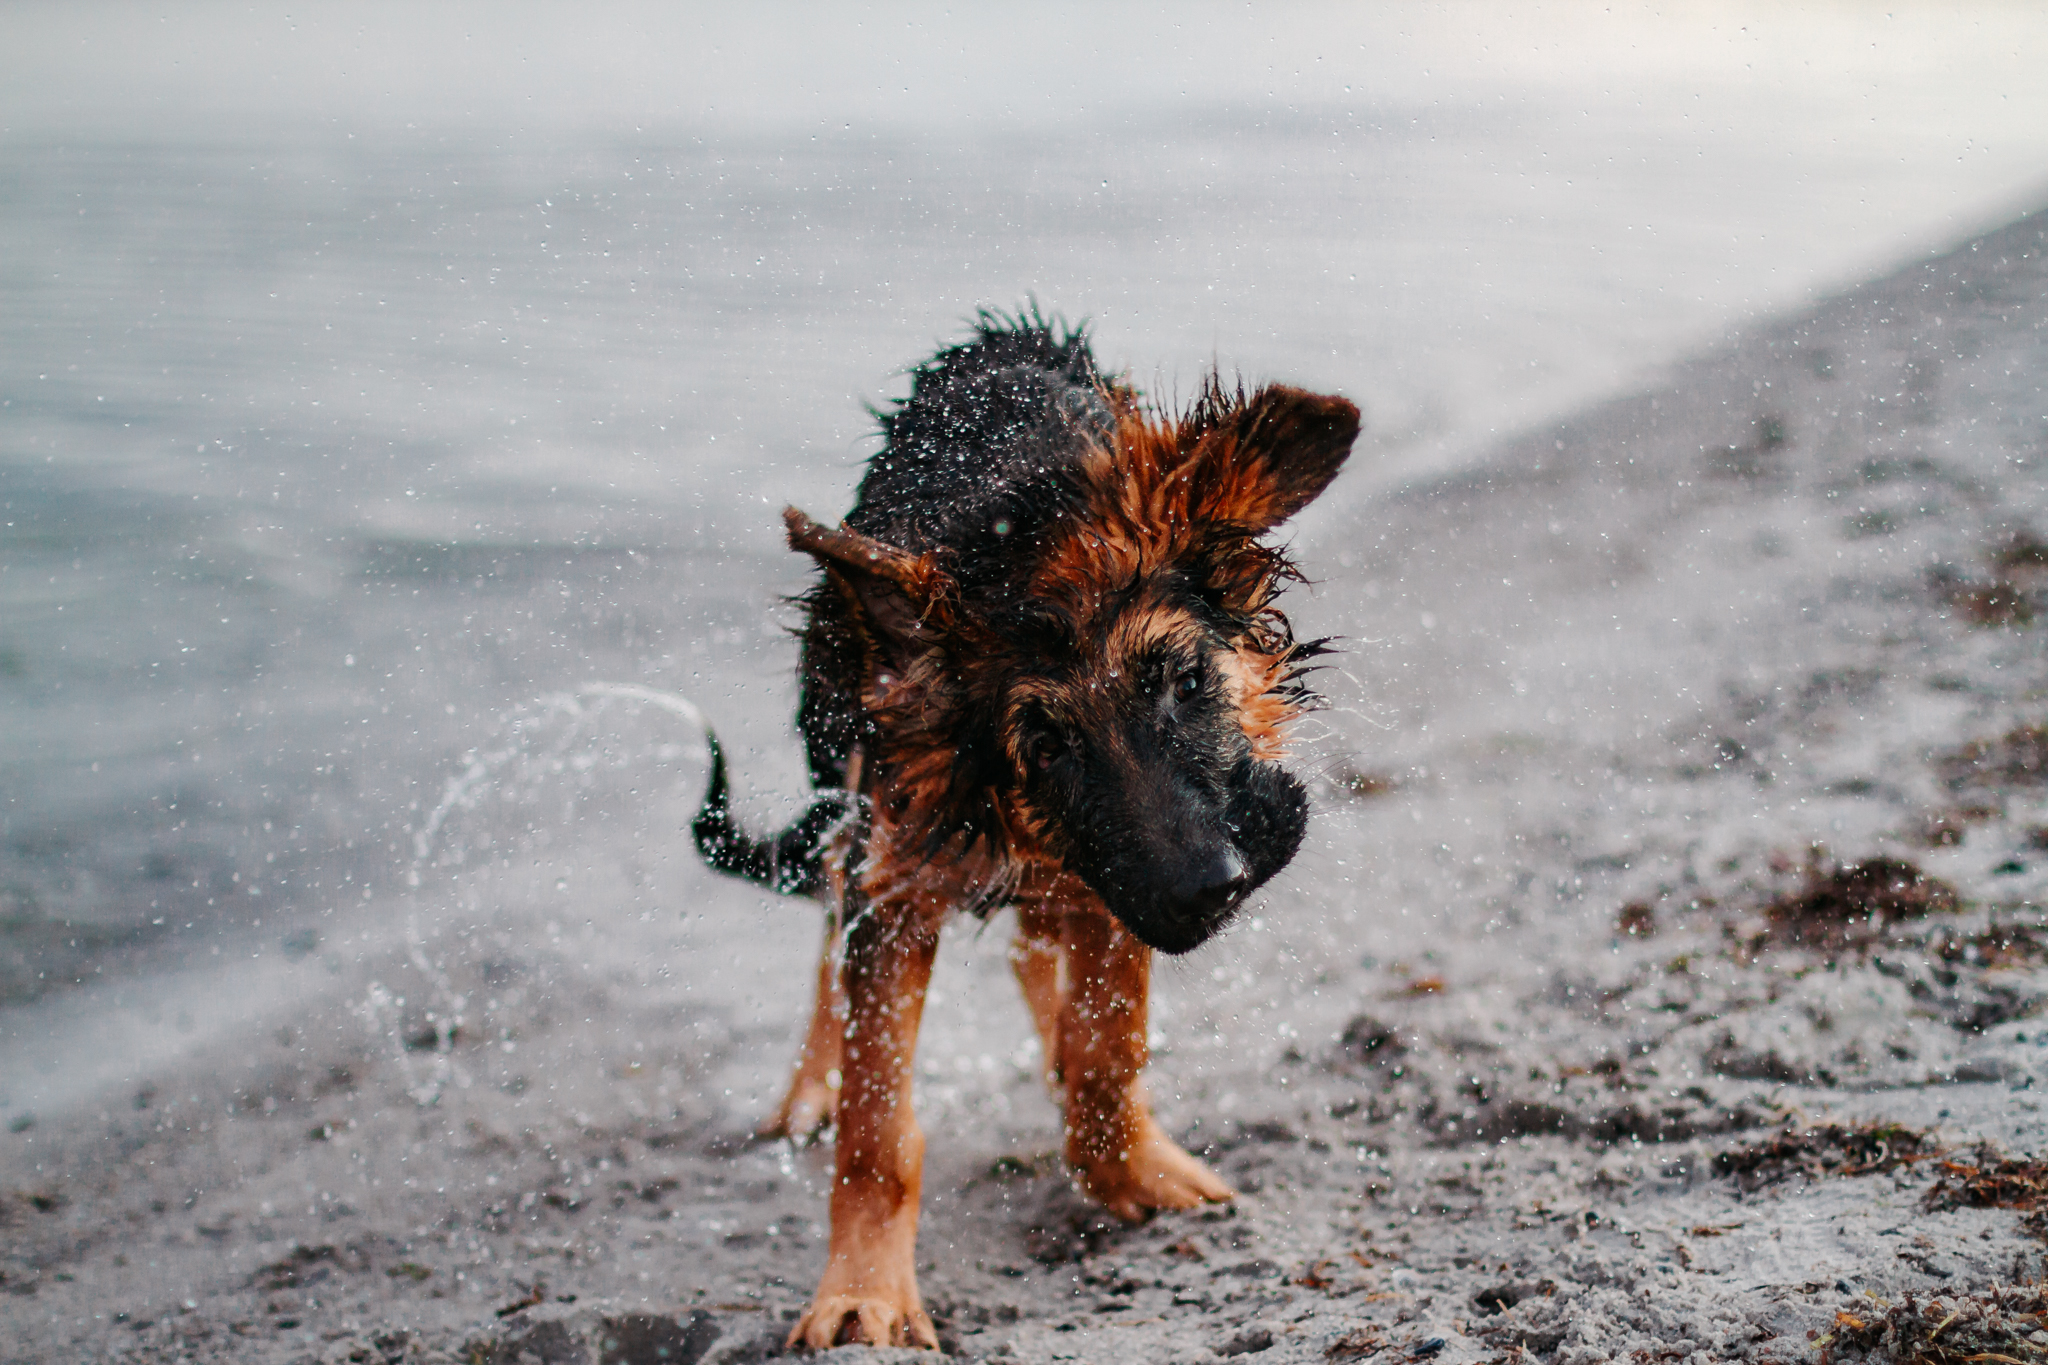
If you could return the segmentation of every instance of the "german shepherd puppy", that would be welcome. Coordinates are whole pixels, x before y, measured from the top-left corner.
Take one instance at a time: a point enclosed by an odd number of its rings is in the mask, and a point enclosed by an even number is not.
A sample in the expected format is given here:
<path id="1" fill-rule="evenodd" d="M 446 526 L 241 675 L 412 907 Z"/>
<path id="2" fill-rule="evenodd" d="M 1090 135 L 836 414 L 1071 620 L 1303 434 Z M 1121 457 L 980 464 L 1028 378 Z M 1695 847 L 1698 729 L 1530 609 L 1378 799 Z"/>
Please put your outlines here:
<path id="1" fill-rule="evenodd" d="M 790 545 L 816 559 L 823 576 L 802 598 L 800 727 L 819 799 L 797 824 L 768 840 L 750 837 L 731 819 L 725 766 L 714 739 L 712 780 L 693 834 L 710 865 L 782 891 L 821 895 L 830 913 L 811 1029 L 787 1097 L 762 1131 L 800 1137 L 837 1121 L 828 1267 L 789 1344 L 937 1345 L 913 1269 L 923 1142 L 911 1105 L 916 1032 L 941 926 L 950 914 L 1018 910 L 1014 965 L 1065 1109 L 1065 1154 L 1081 1187 L 1123 1219 L 1232 1198 L 1229 1186 L 1161 1131 L 1143 1092 L 1150 951 L 1185 953 L 1214 935 L 1297 851 L 1307 815 L 1304 788 L 1281 767 L 1286 726 L 1313 700 L 1301 676 L 1322 642 L 1296 642 L 1274 599 L 1297 570 L 1264 536 L 1327 488 L 1360 430 L 1353 403 L 1276 385 L 1248 393 L 1212 381 L 1178 418 L 1150 411 L 1123 379 L 1101 375 L 1084 335 L 1033 315 L 982 315 L 974 337 L 916 369 L 910 398 L 879 414 L 884 438 L 840 527 L 785 511 Z"/>

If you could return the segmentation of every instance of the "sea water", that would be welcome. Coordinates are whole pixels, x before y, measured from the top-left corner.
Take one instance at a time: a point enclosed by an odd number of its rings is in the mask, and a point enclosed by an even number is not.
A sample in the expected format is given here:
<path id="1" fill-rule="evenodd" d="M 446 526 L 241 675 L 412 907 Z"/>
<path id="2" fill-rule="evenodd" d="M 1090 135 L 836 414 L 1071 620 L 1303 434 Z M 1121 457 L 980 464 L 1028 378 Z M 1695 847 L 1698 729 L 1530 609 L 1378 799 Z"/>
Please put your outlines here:
<path id="1" fill-rule="evenodd" d="M 1380 496 L 1455 470 L 1496 435 L 1636 381 L 1692 346 L 2027 205 L 2048 156 L 2048 119 L 2003 121 L 1993 156 L 1963 113 L 1926 99 L 1872 136 L 1843 84 L 1738 89 L 1704 80 L 1588 116 L 1584 91 L 1503 84 L 1436 95 L 1329 91 L 1303 102 L 1193 96 L 1100 120 L 777 126 L 580 124 L 512 137 L 465 120 L 356 133 L 332 121 L 28 124 L 0 139 L 0 996 L 17 1037 L 48 1031 L 28 1007 L 98 983 L 202 971 L 224 950 L 290 962 L 366 923 L 406 924 L 402 900 L 467 852 L 541 840 L 565 867 L 628 856 L 639 781 L 658 781 L 672 841 L 698 779 L 677 699 L 712 717 L 744 775 L 750 817 L 766 825 L 801 799 L 786 599 L 806 578 L 778 531 L 784 503 L 836 518 L 876 443 L 865 405 L 903 395 L 906 365 L 963 335 L 977 307 L 1038 307 L 1092 324 L 1099 358 L 1169 405 L 1211 367 L 1349 393 L 1366 406 L 1369 431 L 1340 490 L 1303 520 L 1296 546 L 1332 592 Z M 617 734 L 580 729 L 595 697 Z"/>

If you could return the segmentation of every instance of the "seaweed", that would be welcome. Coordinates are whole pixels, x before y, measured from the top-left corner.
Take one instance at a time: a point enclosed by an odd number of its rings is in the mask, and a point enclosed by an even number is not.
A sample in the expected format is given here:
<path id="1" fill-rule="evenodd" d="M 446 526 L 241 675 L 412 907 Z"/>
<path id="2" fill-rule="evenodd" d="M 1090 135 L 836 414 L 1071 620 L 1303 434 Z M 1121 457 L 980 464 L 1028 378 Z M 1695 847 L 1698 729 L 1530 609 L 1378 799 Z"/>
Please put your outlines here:
<path id="1" fill-rule="evenodd" d="M 1837 1311 L 1833 1329 L 1816 1340 L 1823 1365 L 1843 1346 L 1901 1365 L 1959 1365 L 1963 1362 L 2048 1362 L 2048 1347 L 2031 1339 L 2048 1326 L 2048 1287 L 2038 1285 L 1994 1286 L 1974 1293 L 1920 1297 L 1909 1292 L 1896 1304 L 1872 1297 L 1850 1309 Z"/>
<path id="2" fill-rule="evenodd" d="M 1979 1144 L 1969 1160 L 1945 1156 L 1940 1163 L 1940 1174 L 1923 1198 L 1923 1205 L 1929 1212 L 1971 1208 L 2004 1208 L 2025 1214 L 2024 1225 L 2037 1236 L 2048 1237 L 2048 1161 L 2008 1157 L 1988 1142 Z"/>
<path id="3" fill-rule="evenodd" d="M 1768 926 L 1761 938 L 1767 943 L 1834 950 L 1867 947 L 1881 939 L 1889 926 L 1937 913 L 1953 913 L 1961 902 L 1952 885 L 1926 874 L 1908 860 L 1879 856 L 1846 866 L 1817 863 L 1809 867 L 1803 886 L 1772 899 L 1763 909 Z"/>
<path id="4" fill-rule="evenodd" d="M 1739 1188 L 1747 1193 L 1801 1174 L 1810 1180 L 1833 1176 L 1865 1176 L 1895 1171 L 1941 1155 L 1928 1130 L 1916 1129 L 1900 1124 L 1878 1120 L 1851 1125 L 1827 1124 L 1801 1130 L 1788 1126 L 1766 1141 L 1715 1155 L 1712 1165 L 1717 1174 L 1735 1176 Z"/>

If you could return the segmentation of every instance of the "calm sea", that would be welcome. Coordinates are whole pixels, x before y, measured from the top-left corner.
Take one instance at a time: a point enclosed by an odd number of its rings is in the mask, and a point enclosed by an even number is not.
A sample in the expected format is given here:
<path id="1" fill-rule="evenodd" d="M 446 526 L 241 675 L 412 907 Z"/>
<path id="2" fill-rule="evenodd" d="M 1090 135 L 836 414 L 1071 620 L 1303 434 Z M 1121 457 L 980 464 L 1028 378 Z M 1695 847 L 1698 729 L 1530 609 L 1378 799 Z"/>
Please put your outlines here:
<path id="1" fill-rule="evenodd" d="M 837 516 L 873 443 L 864 404 L 901 394 L 903 367 L 960 333 L 977 306 L 1039 305 L 1093 323 L 1100 356 L 1162 399 L 1191 392 L 1210 363 L 1358 396 L 1371 430 L 1344 488 L 1300 532 L 1333 573 L 1345 528 L 1388 489 L 1452 469 L 1492 436 L 1617 388 L 1731 326 L 1980 227 L 2033 188 L 2027 146 L 1984 165 L 1944 153 L 1970 130 L 1938 126 L 1896 158 L 1846 136 L 1840 91 L 1778 89 L 1775 105 L 1700 110 L 1679 97 L 1590 120 L 1570 94 L 1249 108 L 1197 100 L 1109 122 L 774 133 L 570 130 L 552 138 L 393 128 L 364 137 L 313 124 L 26 128 L 0 135 L 0 1002 L 19 1004 L 94 978 L 159 969 L 252 933 L 288 945 L 403 881 L 445 784 L 523 708 L 596 678 L 691 696 L 721 722 L 763 803 L 798 790 L 783 596 L 802 581 L 776 530 L 784 502 Z"/>

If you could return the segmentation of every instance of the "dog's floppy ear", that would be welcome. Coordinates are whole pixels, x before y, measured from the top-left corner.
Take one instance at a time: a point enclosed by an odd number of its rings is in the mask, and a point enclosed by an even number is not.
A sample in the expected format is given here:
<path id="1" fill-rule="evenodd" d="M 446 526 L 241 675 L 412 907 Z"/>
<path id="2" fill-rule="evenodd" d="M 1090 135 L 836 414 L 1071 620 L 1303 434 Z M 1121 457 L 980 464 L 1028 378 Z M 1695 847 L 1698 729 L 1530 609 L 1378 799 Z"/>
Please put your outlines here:
<path id="1" fill-rule="evenodd" d="M 940 640 L 951 623 L 955 585 L 931 554 L 916 555 L 843 527 L 829 528 L 819 525 L 797 508 L 785 508 L 784 516 L 790 547 L 813 556 L 824 568 L 831 583 L 846 596 L 875 642 L 898 665 Z"/>
<path id="2" fill-rule="evenodd" d="M 1213 384 L 1178 430 L 1179 443 L 1198 487 L 1198 516 L 1207 521 L 1233 523 L 1258 536 L 1287 519 L 1319 496 L 1339 472 L 1361 428 L 1359 409 L 1346 399 L 1278 385 L 1266 386 L 1247 398 L 1241 389 L 1232 394 Z"/>

